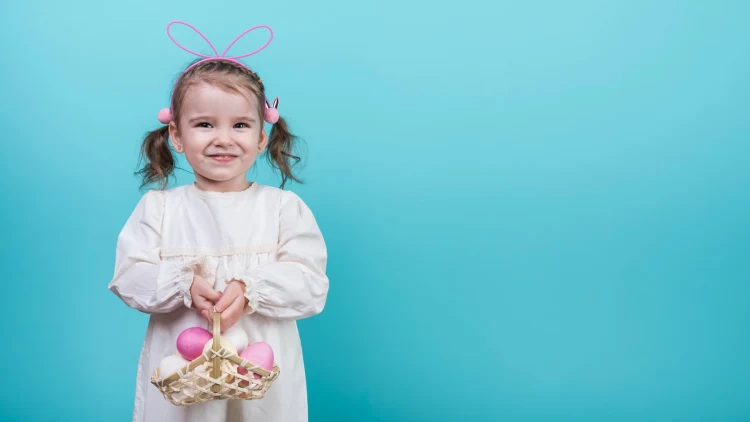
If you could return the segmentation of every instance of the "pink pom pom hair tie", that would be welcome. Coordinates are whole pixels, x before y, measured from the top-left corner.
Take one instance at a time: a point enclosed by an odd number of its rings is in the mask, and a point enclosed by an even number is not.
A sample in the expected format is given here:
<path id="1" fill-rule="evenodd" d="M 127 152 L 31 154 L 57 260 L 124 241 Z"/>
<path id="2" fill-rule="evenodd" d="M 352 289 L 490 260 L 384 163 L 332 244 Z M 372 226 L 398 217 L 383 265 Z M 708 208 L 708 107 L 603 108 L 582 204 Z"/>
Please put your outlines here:
<path id="1" fill-rule="evenodd" d="M 265 121 L 269 122 L 269 123 L 273 124 L 277 122 L 279 118 L 278 108 L 279 100 L 277 96 L 272 103 L 274 104 L 270 104 L 266 98 L 265 105 L 265 110 L 264 117 Z"/>
<path id="2" fill-rule="evenodd" d="M 263 25 L 256 26 L 248 29 L 234 39 L 224 51 L 221 56 L 206 36 L 193 26 L 183 21 L 172 21 L 167 26 L 167 33 L 170 39 L 179 47 L 187 52 L 203 59 L 188 67 L 185 72 L 201 62 L 215 60 L 224 60 L 233 62 L 249 69 L 246 65 L 238 60 L 255 54 L 266 48 L 272 40 L 274 35 L 272 30 L 269 26 Z M 173 24 L 181 24 L 190 28 L 204 39 L 215 54 L 214 56 L 207 56 L 188 49 L 175 40 L 171 34 L 170 29 Z M 249 53 L 237 56 L 227 56 L 227 53 L 236 42 L 248 33 L 258 29 L 266 29 L 270 32 L 270 36 L 267 42 L 259 48 Z M 277 96 L 271 105 L 266 98 L 265 105 L 264 120 L 272 125 L 279 120 L 278 105 L 279 101 Z M 173 114 L 171 108 L 163 108 L 158 113 L 158 120 L 163 124 L 167 124 L 173 120 Z"/>

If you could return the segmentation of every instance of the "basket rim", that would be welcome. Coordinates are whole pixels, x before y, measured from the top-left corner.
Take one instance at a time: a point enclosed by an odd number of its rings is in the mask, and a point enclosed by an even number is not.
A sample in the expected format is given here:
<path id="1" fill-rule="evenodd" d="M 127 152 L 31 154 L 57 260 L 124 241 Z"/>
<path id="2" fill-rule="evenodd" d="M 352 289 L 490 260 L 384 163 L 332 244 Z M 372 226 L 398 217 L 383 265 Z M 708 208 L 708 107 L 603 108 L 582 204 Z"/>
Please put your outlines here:
<path id="1" fill-rule="evenodd" d="M 168 376 L 160 378 L 159 368 L 154 369 L 152 376 L 159 385 L 167 386 L 181 378 L 193 372 L 198 367 L 209 361 L 204 354 L 197 358 Z M 224 361 L 230 361 L 245 368 L 250 372 L 260 375 L 261 379 L 266 378 L 271 378 L 276 374 L 280 373 L 280 368 L 275 362 L 272 371 L 268 371 L 263 368 L 246 361 L 245 365 L 241 364 L 243 360 L 236 355 L 230 355 L 224 358 L 218 358 Z M 228 375 L 225 371 L 221 370 L 221 376 Z"/>
<path id="2" fill-rule="evenodd" d="M 230 381 L 226 378 L 241 376 L 239 377 L 245 377 L 240 374 L 234 374 L 227 372 L 214 381 L 210 387 L 210 392 L 204 388 L 199 388 L 202 393 L 206 393 L 209 395 L 190 395 L 186 398 L 174 394 L 181 392 L 181 388 L 175 389 L 172 384 L 164 385 L 153 380 L 151 381 L 159 390 L 165 398 L 173 404 L 180 406 L 185 406 L 220 399 L 231 399 L 256 400 L 264 398 L 267 392 L 279 374 L 277 366 L 275 371 L 270 378 L 254 380 L 248 380 L 250 385 L 234 385 L 237 381 L 234 380 Z M 211 377 L 207 371 L 206 373 L 199 375 L 195 375 L 210 382 Z M 194 386 L 193 381 L 188 381 L 182 386 Z M 222 386 L 231 387 L 231 390 L 223 391 Z M 259 388 L 251 387 L 255 383 Z M 232 394 L 227 392 L 232 390 Z M 158 369 L 154 373 L 158 373 Z"/>

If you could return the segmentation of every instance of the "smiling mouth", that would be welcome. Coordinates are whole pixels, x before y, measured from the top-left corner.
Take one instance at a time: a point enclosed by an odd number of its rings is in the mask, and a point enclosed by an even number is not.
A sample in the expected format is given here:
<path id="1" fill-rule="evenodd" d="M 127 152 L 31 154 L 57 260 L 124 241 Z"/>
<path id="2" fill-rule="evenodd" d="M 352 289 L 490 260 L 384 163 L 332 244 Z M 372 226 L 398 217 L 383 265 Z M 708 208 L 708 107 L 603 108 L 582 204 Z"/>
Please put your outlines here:
<path id="1" fill-rule="evenodd" d="M 216 155 L 209 155 L 209 157 L 215 161 L 222 163 L 230 162 L 231 161 L 237 158 L 237 156 L 233 155 L 226 155 L 218 154 Z"/>

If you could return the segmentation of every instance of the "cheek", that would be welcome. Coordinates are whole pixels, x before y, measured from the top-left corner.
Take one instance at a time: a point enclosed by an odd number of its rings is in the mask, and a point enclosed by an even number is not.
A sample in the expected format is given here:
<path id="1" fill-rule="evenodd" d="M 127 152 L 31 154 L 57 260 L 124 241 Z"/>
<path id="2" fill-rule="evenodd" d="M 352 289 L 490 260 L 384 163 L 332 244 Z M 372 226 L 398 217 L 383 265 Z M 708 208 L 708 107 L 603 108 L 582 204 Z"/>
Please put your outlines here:
<path id="1" fill-rule="evenodd" d="M 240 144 L 246 155 L 255 155 L 258 151 L 258 147 L 260 139 L 258 135 L 254 133 L 242 138 L 244 139 L 240 140 Z"/>
<path id="2" fill-rule="evenodd" d="M 210 142 L 211 137 L 203 133 L 191 133 L 183 138 L 183 145 L 187 156 L 192 156 L 201 155 L 202 153 Z"/>

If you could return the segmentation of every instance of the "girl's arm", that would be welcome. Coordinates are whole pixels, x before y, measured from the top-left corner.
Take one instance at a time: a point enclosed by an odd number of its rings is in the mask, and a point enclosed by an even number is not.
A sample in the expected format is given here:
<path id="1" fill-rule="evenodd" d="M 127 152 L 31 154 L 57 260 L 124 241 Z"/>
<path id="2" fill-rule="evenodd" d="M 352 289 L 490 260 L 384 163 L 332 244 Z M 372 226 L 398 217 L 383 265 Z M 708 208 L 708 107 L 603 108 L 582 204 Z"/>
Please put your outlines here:
<path id="1" fill-rule="evenodd" d="M 241 280 L 246 286 L 245 296 L 248 300 L 247 312 L 275 318 L 290 319 L 300 319 L 319 314 L 325 306 L 330 281 L 326 275 L 327 251 L 323 237 L 312 213 L 303 201 L 294 193 L 286 191 L 282 194 L 280 210 L 280 229 L 276 262 L 254 268 Z"/>
<path id="2" fill-rule="evenodd" d="M 161 229 L 164 209 L 164 199 L 161 191 L 150 191 L 142 197 L 118 236 L 114 276 L 109 285 L 109 289 L 113 292 L 128 306 L 145 313 L 167 313 L 184 306 L 190 307 L 192 303 L 190 289 L 193 279 L 193 271 L 187 266 L 169 266 L 161 265 L 160 252 Z"/>

